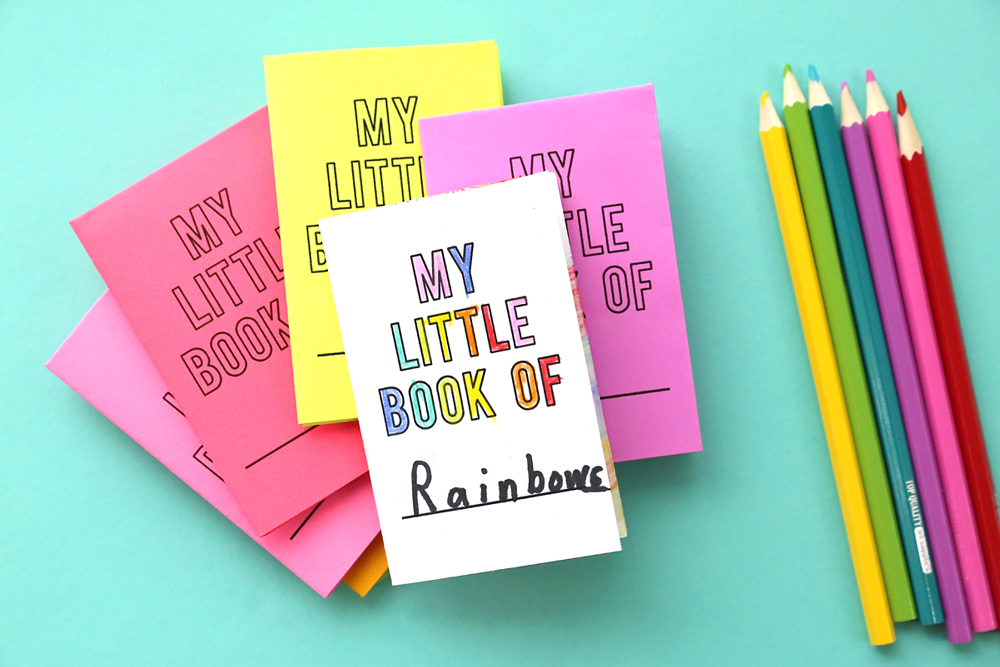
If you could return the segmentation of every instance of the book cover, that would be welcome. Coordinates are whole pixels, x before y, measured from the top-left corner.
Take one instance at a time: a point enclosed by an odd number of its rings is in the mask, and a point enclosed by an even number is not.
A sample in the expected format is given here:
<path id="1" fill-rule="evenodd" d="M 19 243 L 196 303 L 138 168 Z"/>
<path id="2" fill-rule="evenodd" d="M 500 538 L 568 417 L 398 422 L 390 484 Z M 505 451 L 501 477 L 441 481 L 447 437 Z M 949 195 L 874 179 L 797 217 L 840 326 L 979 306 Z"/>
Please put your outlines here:
<path id="1" fill-rule="evenodd" d="M 555 176 L 548 173 L 322 220 L 323 233 L 341 240 L 329 250 L 329 277 L 336 297 L 391 577 L 394 585 L 617 551 L 624 532 L 612 460 L 608 451 L 588 355 L 585 326 L 578 310 L 572 269 Z"/>
<path id="2" fill-rule="evenodd" d="M 265 535 L 363 474 L 367 467 L 356 423 L 303 429 L 296 420 L 289 348 L 289 337 L 266 107 L 244 119 L 76 219 L 71 224 L 147 352 L 258 535 Z"/>
<path id="3" fill-rule="evenodd" d="M 324 598 L 365 554 L 379 530 L 370 483 L 365 474 L 265 537 L 258 538 L 223 481 L 212 458 L 178 408 L 173 396 L 111 294 L 105 291 L 47 363 L 46 367 L 253 539 Z M 385 569 L 368 573 L 362 582 L 351 581 L 364 591 Z M 382 554 L 375 553 L 366 557 L 380 566 Z M 367 571 L 362 562 L 357 571 Z"/>
<path id="4" fill-rule="evenodd" d="M 574 260 L 612 452 L 617 462 L 702 450 L 702 443 L 676 259 L 653 86 L 649 85 L 461 113 L 420 120 L 429 195 L 549 170 L 556 175 Z"/>
<path id="5" fill-rule="evenodd" d="M 324 240 L 317 221 L 322 218 L 413 199 L 425 194 L 418 118 L 503 104 L 496 44 L 490 41 L 447 45 L 344 50 L 272 56 L 264 58 L 287 294 L 298 421 L 305 425 L 357 419 L 336 310 L 327 275 L 331 239 Z"/>

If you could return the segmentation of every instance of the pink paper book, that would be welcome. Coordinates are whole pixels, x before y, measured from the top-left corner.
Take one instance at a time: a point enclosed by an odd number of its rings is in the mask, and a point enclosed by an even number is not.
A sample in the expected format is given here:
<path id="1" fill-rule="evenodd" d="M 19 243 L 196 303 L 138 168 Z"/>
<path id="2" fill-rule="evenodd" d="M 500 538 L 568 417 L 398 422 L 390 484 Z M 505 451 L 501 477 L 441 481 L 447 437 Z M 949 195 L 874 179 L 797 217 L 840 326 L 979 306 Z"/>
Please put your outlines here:
<path id="1" fill-rule="evenodd" d="M 111 294 L 106 292 L 89 311 L 45 366 L 124 431 L 205 499 L 321 595 L 327 596 L 378 533 L 379 527 L 370 482 L 367 474 L 361 476 L 314 507 L 262 538 L 254 537 L 251 527 L 224 483 L 210 456 L 187 421 L 174 406 L 171 394 Z"/>
<path id="2" fill-rule="evenodd" d="M 363 474 L 367 468 L 357 422 L 308 428 L 299 427 L 296 419 L 267 110 L 263 108 L 71 222 L 73 227 L 151 359 L 258 535 L 265 535 Z"/>
<path id="3" fill-rule="evenodd" d="M 429 195 L 526 175 L 544 170 L 557 174 L 611 449 L 615 462 L 697 451 L 702 448 L 683 307 L 676 263 L 653 85 L 637 87 L 421 119 L 419 123 Z"/>

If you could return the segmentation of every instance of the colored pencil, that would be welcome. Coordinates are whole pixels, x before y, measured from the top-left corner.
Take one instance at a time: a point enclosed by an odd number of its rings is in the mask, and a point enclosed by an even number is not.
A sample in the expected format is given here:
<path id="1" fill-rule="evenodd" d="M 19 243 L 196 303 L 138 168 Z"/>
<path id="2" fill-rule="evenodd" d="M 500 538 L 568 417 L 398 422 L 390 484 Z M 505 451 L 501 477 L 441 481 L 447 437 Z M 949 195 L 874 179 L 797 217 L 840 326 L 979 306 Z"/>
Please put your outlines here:
<path id="1" fill-rule="evenodd" d="M 972 629 L 946 507 L 917 368 L 887 228 L 874 164 L 864 124 L 848 87 L 844 82 L 841 91 L 841 134 L 876 293 L 909 446 L 917 480 L 917 491 L 926 521 L 916 527 L 918 543 L 923 539 L 923 524 L 931 550 L 923 556 L 929 557 L 937 577 L 949 640 L 953 643 L 972 641 Z"/>
<path id="2" fill-rule="evenodd" d="M 893 123 L 888 107 L 872 72 L 867 70 L 867 125 L 910 330 L 932 433 L 973 628 L 977 632 L 995 629 L 997 625 L 960 451 L 940 354 L 910 210 Z"/>
<path id="3" fill-rule="evenodd" d="M 923 146 L 902 92 L 897 95 L 898 128 L 903 170 L 932 311 L 969 488 L 995 609 L 1000 609 L 1000 520 L 998 516 L 994 486 L 945 252 Z"/>
<path id="4" fill-rule="evenodd" d="M 810 65 L 808 105 L 851 304 L 893 499 L 919 620 L 924 625 L 940 623 L 943 617 L 937 583 L 932 569 L 922 566 L 916 528 L 921 516 L 918 495 L 908 491 L 917 488 L 876 298 L 839 130 L 832 103 L 814 67 Z M 933 562 L 927 557 L 924 564 L 929 565 Z"/>
<path id="5" fill-rule="evenodd" d="M 895 634 L 848 416 L 821 291 L 786 133 L 769 96 L 766 92 L 760 102 L 760 136 L 815 384 L 822 418 L 870 641 L 875 646 L 895 641 Z"/>
<path id="6" fill-rule="evenodd" d="M 893 618 L 896 622 L 911 620 L 917 616 L 883 457 L 854 322 L 837 248 L 829 206 L 807 105 L 790 66 L 786 65 L 784 73 L 784 115 L 796 173 L 836 356 L 882 569 Z"/>

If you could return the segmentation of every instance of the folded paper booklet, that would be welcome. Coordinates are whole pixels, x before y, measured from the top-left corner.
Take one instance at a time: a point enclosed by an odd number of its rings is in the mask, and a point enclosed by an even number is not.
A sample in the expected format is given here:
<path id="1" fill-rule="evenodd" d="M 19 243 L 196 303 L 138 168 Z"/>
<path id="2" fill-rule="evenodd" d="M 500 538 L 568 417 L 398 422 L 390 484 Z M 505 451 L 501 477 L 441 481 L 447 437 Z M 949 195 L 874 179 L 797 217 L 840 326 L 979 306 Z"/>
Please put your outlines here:
<path id="1" fill-rule="evenodd" d="M 321 236 L 318 222 L 321 218 L 413 199 L 425 195 L 418 119 L 426 116 L 501 105 L 502 97 L 497 49 L 493 41 L 446 45 L 344 50 L 265 57 L 264 61 L 287 292 L 298 422 L 307 425 L 357 419 L 334 302 L 327 273 L 331 244 L 339 241 Z"/>
<path id="2" fill-rule="evenodd" d="M 379 530 L 370 483 L 365 474 L 263 538 L 257 538 L 222 478 L 211 456 L 182 415 L 166 385 L 111 294 L 107 292 L 93 306 L 45 366 L 161 462 L 316 591 L 325 597 L 351 570 L 361 575 L 347 581 L 363 595 L 384 572 L 384 555 L 377 546 L 368 551 Z"/>
<path id="3" fill-rule="evenodd" d="M 320 221 L 323 234 L 339 241 L 328 250 L 329 275 L 336 298 L 392 581 L 395 585 L 620 550 L 624 524 L 588 351 L 586 331 L 575 297 L 575 286 L 555 175 L 538 175 Z"/>
<path id="4" fill-rule="evenodd" d="M 296 421 L 289 349 L 289 338 L 266 107 L 256 112 L 71 222 L 76 232 L 151 359 L 258 535 L 265 535 L 363 474 L 367 467 L 356 423 L 303 429 Z"/>
<path id="5" fill-rule="evenodd" d="M 654 93 L 651 85 L 521 104 L 420 120 L 429 195 L 544 171 L 557 175 L 564 212 L 612 451 L 616 462 L 702 450 L 702 444 L 675 253 Z"/>

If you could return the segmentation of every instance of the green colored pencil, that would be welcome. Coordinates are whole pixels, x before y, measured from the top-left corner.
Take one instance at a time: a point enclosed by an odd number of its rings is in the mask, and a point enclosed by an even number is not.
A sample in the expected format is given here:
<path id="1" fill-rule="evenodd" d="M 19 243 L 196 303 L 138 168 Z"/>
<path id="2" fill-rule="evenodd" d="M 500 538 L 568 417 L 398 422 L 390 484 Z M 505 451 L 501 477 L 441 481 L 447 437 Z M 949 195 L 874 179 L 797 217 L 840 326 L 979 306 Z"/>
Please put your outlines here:
<path id="1" fill-rule="evenodd" d="M 810 66 L 808 104 L 847 285 L 850 297 L 895 506 L 918 614 L 921 624 L 929 625 L 943 622 L 944 618 L 937 582 L 923 529 L 924 524 L 909 448 L 881 318 L 838 124 L 831 101 L 814 67 Z"/>
<path id="2" fill-rule="evenodd" d="M 830 210 L 807 104 L 790 66 L 786 65 L 784 72 L 784 115 L 807 224 L 817 266 L 823 299 L 831 330 L 837 363 L 841 377 L 880 560 L 893 619 L 897 622 L 914 620 L 917 616 L 902 545 L 856 331 L 838 252 Z"/>

